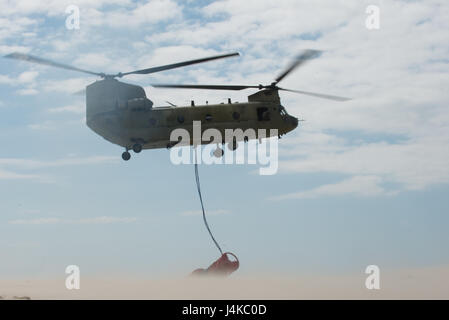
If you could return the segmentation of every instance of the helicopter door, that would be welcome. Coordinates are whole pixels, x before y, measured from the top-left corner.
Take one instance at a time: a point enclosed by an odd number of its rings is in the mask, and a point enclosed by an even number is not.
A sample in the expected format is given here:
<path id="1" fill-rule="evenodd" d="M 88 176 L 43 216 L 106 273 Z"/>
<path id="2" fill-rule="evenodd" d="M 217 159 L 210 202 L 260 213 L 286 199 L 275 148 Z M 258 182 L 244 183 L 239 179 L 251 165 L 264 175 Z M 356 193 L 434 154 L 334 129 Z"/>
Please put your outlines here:
<path id="1" fill-rule="evenodd" d="M 269 112 L 267 107 L 259 107 L 261 108 L 257 108 L 257 113 L 258 121 L 270 121 L 271 119 L 271 117 L 270 112 Z"/>

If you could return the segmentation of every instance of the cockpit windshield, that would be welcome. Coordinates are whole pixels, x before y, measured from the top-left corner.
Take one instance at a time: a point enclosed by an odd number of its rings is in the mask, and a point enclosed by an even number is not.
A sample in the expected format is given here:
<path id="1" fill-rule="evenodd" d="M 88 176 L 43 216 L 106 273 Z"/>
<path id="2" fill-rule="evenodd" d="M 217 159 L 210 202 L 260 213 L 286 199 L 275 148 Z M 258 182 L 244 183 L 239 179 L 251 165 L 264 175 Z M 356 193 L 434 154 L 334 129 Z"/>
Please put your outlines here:
<path id="1" fill-rule="evenodd" d="M 279 112 L 282 117 L 286 117 L 288 114 L 283 106 L 279 106 Z"/>

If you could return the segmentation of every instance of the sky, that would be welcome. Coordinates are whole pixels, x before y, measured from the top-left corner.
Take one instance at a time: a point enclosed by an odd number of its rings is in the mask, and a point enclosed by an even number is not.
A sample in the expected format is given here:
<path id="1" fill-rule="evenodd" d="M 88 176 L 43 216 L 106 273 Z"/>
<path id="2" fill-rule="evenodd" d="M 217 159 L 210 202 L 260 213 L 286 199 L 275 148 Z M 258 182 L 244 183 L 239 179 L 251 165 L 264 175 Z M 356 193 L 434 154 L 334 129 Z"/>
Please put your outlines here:
<path id="1" fill-rule="evenodd" d="M 257 165 L 200 165 L 199 170 L 205 206 L 214 235 L 224 250 L 236 253 L 241 262 L 240 273 L 319 274 L 363 274 L 367 265 L 378 265 L 381 271 L 411 268 L 436 268 L 449 266 L 449 196 L 449 59 L 449 7 L 446 1 L 339 1 L 261 0 L 185 1 L 161 0 L 138 2 L 127 0 L 14 1 L 0 0 L 0 55 L 21 51 L 98 72 L 116 73 L 236 51 L 242 56 L 144 76 L 132 75 L 122 81 L 142 86 L 155 105 L 190 105 L 190 101 L 205 102 L 245 101 L 252 90 L 238 92 L 162 89 L 152 88 L 151 83 L 269 84 L 302 49 L 316 49 L 324 52 L 283 80 L 283 87 L 352 97 L 348 102 L 336 102 L 283 92 L 280 99 L 289 113 L 305 121 L 279 141 L 279 172 L 273 176 L 260 176 Z M 98 79 L 94 76 L 0 58 L 0 195 L 0 277 L 38 277 L 64 274 L 66 265 L 77 264 L 84 274 L 115 274 L 134 275 L 186 274 L 199 267 L 206 267 L 219 256 L 203 224 L 192 165 L 172 165 L 168 150 L 145 150 L 127 162 L 121 161 L 122 148 L 108 142 L 85 126 L 85 97 L 73 94 Z M 66 7 L 72 3 L 80 8 L 80 29 L 66 29 Z M 366 28 L 367 5 L 379 6 L 379 29 Z"/>

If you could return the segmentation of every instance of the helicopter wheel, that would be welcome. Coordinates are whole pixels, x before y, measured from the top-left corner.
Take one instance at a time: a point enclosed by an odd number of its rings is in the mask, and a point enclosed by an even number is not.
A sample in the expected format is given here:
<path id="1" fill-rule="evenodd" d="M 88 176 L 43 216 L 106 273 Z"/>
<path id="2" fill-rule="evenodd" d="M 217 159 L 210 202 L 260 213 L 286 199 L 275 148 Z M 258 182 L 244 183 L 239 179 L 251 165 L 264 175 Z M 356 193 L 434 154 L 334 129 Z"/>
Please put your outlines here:
<path id="1" fill-rule="evenodd" d="M 131 157 L 130 153 L 127 151 L 126 151 L 122 153 L 122 158 L 124 161 L 128 161 Z"/>
<path id="2" fill-rule="evenodd" d="M 132 148 L 135 153 L 140 153 L 142 150 L 142 145 L 137 143 L 135 144 L 134 144 Z"/>

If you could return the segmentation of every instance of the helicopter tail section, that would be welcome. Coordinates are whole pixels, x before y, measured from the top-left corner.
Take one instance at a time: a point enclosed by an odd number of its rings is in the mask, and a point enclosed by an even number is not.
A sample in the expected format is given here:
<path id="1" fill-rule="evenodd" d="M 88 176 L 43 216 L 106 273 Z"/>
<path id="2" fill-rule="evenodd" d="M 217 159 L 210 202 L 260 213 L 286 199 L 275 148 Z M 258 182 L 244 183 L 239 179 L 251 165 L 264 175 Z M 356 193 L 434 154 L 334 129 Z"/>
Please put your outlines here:
<path id="1" fill-rule="evenodd" d="M 152 108 L 152 102 L 146 98 L 145 92 L 142 87 L 120 82 L 114 79 L 105 79 L 93 83 L 86 88 L 86 115 L 88 120 L 98 114 L 115 110 L 129 107 L 129 104 L 136 104 L 141 100 L 145 103 L 145 107 Z"/>

